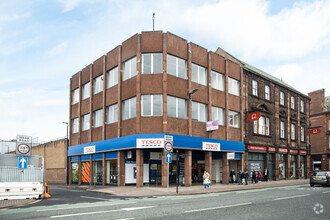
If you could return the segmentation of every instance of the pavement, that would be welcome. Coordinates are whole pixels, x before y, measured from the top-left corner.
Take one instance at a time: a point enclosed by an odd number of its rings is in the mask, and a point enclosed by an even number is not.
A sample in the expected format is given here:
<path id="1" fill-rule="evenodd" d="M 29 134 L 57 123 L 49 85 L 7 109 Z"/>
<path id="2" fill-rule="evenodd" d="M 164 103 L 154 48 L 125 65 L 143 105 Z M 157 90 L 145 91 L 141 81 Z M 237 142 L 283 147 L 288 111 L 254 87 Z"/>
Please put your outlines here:
<path id="1" fill-rule="evenodd" d="M 168 188 L 164 188 L 160 186 L 146 186 L 138 188 L 135 186 L 125 186 L 121 187 L 115 186 L 88 186 L 84 185 L 80 186 L 74 185 L 63 185 L 63 187 L 74 188 L 82 188 L 88 191 L 98 192 L 103 193 L 119 196 L 144 197 L 172 196 L 181 195 L 190 195 L 212 193 L 230 192 L 233 191 L 249 190 L 266 188 L 279 187 L 299 185 L 309 184 L 309 179 L 297 179 L 293 180 L 284 180 L 276 181 L 260 182 L 256 184 L 251 184 L 249 180 L 248 185 L 228 184 L 211 184 L 210 188 L 204 189 L 203 185 L 199 184 L 188 187 L 182 186 L 178 186 L 178 194 L 176 185 L 172 185 Z M 38 200 L 32 199 L 22 199 L 20 200 L 0 200 L 0 210 L 5 209 L 25 206 L 35 202 Z M 51 185 L 50 188 L 51 191 Z"/>

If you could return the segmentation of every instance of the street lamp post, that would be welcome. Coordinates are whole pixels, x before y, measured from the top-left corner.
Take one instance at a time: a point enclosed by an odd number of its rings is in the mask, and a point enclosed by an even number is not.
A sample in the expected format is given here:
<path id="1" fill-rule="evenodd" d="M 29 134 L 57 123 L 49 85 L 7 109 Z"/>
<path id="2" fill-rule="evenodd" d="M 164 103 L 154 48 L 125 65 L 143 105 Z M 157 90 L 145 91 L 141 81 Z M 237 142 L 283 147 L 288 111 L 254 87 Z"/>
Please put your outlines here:
<path id="1" fill-rule="evenodd" d="M 69 142 L 68 137 L 68 122 L 61 122 L 66 125 L 66 157 L 67 159 L 68 154 L 67 156 L 68 146 L 68 140 Z M 69 176 L 68 172 L 67 173 L 66 178 L 67 185 L 68 183 L 68 174 Z M 67 168 L 67 170 L 68 171 L 68 168 L 69 165 L 66 159 Z"/>

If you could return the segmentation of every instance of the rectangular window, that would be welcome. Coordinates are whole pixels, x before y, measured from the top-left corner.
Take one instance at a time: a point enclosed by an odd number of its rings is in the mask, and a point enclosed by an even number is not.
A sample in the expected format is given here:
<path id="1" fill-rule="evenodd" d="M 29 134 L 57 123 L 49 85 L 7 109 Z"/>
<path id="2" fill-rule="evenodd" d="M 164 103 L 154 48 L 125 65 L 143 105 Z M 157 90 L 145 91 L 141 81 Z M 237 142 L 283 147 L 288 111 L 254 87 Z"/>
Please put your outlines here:
<path id="1" fill-rule="evenodd" d="M 162 95 L 142 95 L 141 99 L 142 99 L 141 107 L 142 109 L 142 116 L 161 116 L 162 114 Z"/>
<path id="2" fill-rule="evenodd" d="M 159 74 L 163 72 L 162 69 L 162 53 L 145 53 L 147 54 L 142 54 L 142 74 Z"/>
<path id="3" fill-rule="evenodd" d="M 329 150 L 330 148 L 330 136 L 329 138 Z"/>
<path id="4" fill-rule="evenodd" d="M 86 99 L 90 97 L 90 82 L 87 83 L 82 86 L 82 100 Z"/>
<path id="5" fill-rule="evenodd" d="M 220 125 L 224 125 L 225 123 L 224 124 L 225 113 L 223 108 L 219 108 L 219 107 L 212 106 L 212 120 L 218 120 L 218 124 Z"/>
<path id="6" fill-rule="evenodd" d="M 304 102 L 302 99 L 300 102 L 300 112 L 304 113 Z"/>
<path id="7" fill-rule="evenodd" d="M 283 138 L 284 140 L 285 136 L 285 122 L 281 121 L 280 124 L 280 138 Z"/>
<path id="8" fill-rule="evenodd" d="M 224 91 L 224 84 L 225 80 L 224 79 L 224 75 L 216 72 L 215 71 L 211 71 L 211 80 L 212 88 L 222 91 Z"/>
<path id="9" fill-rule="evenodd" d="M 79 88 L 78 88 L 72 91 L 72 104 L 75 104 L 79 102 Z"/>
<path id="10" fill-rule="evenodd" d="M 103 77 L 102 75 L 98 77 L 93 80 L 94 89 L 93 93 L 94 95 L 99 93 L 103 91 Z"/>
<path id="11" fill-rule="evenodd" d="M 100 109 L 93 112 L 93 127 L 95 128 L 99 127 L 103 125 L 103 111 L 104 110 Z"/>
<path id="12" fill-rule="evenodd" d="M 295 109 L 295 99 L 292 95 L 291 97 L 291 103 L 290 101 L 291 105 L 290 104 L 291 108 L 291 109 Z"/>
<path id="13" fill-rule="evenodd" d="M 328 129 L 330 132 L 330 119 L 328 119 Z"/>
<path id="14" fill-rule="evenodd" d="M 124 61 L 123 68 L 123 81 L 124 81 L 133 77 L 136 76 L 137 72 L 136 67 L 137 69 L 137 66 L 136 57 L 134 57 L 130 59 L 125 62 Z"/>
<path id="15" fill-rule="evenodd" d="M 252 80 L 252 95 L 257 96 L 258 96 L 258 82 L 254 80 Z"/>
<path id="16" fill-rule="evenodd" d="M 205 85 L 206 87 L 206 68 L 203 67 L 195 64 L 193 62 L 192 65 L 192 81 L 202 85 Z"/>
<path id="17" fill-rule="evenodd" d="M 107 107 L 106 110 L 106 123 L 109 124 L 114 123 L 118 121 L 118 104 L 114 104 L 112 105 Z"/>
<path id="18" fill-rule="evenodd" d="M 280 91 L 280 105 L 284 106 L 284 102 L 285 104 L 284 99 L 285 99 L 284 96 L 284 92 Z"/>
<path id="19" fill-rule="evenodd" d="M 238 96 L 240 95 L 240 82 L 238 80 L 228 77 L 228 92 L 231 94 Z"/>
<path id="20" fill-rule="evenodd" d="M 291 140 L 295 140 L 295 124 L 291 124 Z"/>
<path id="21" fill-rule="evenodd" d="M 89 130 L 90 128 L 90 114 L 85 114 L 87 115 L 83 115 L 82 118 L 82 131 Z"/>
<path id="22" fill-rule="evenodd" d="M 238 112 L 233 111 L 229 111 L 229 127 L 238 128 L 240 127 L 240 113 Z"/>
<path id="23" fill-rule="evenodd" d="M 195 102 L 193 100 L 192 105 L 192 120 L 196 120 L 202 122 L 206 122 L 207 116 L 207 108 L 206 104 Z"/>
<path id="24" fill-rule="evenodd" d="M 301 133 L 300 131 L 301 138 L 301 142 L 304 142 L 305 140 L 305 130 L 304 126 L 301 126 Z"/>
<path id="25" fill-rule="evenodd" d="M 270 118 L 262 116 L 256 121 L 254 121 L 253 132 L 257 134 L 264 135 L 265 135 L 269 136 L 270 132 L 269 119 Z"/>
<path id="26" fill-rule="evenodd" d="M 266 100 L 270 100 L 270 87 L 266 85 L 265 86 L 265 98 Z"/>
<path id="27" fill-rule="evenodd" d="M 187 115 L 187 104 L 185 99 L 177 98 L 178 97 L 167 96 L 167 113 L 169 117 L 174 117 L 179 118 L 186 119 Z"/>
<path id="28" fill-rule="evenodd" d="M 174 76 L 184 79 L 187 79 L 187 74 L 186 61 L 183 59 L 167 54 L 167 73 Z"/>
<path id="29" fill-rule="evenodd" d="M 79 131 L 79 118 L 74 118 L 76 119 L 72 119 L 72 134 L 80 132 Z"/>
<path id="30" fill-rule="evenodd" d="M 136 97 L 134 97 L 127 100 L 123 101 L 122 108 L 122 119 L 125 120 L 136 117 Z"/>
<path id="31" fill-rule="evenodd" d="M 114 86 L 118 84 L 118 67 L 116 67 L 112 69 L 107 72 L 107 88 L 113 87 Z"/>

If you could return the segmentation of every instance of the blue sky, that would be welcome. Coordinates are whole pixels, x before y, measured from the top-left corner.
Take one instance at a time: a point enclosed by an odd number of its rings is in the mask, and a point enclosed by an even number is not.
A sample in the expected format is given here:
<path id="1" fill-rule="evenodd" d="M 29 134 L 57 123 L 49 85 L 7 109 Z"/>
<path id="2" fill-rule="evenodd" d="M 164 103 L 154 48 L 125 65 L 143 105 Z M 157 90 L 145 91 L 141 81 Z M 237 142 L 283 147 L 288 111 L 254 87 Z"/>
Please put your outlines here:
<path id="1" fill-rule="evenodd" d="M 330 0 L 311 1 L 275 0 L 212 0 L 208 1 L 188 0 L 179 1 L 175 0 L 137 0 L 133 1 L 117 0 L 26 0 L 0 1 L 0 139 L 14 139 L 17 134 L 30 135 L 43 141 L 65 136 L 66 128 L 62 121 L 68 121 L 69 100 L 69 78 L 74 74 L 136 33 L 152 30 L 152 13 L 156 12 L 155 29 L 171 32 L 213 51 L 219 46 L 238 58 L 283 80 L 304 94 L 322 88 L 326 89 L 326 95 L 330 95 L 329 65 L 330 61 Z"/>

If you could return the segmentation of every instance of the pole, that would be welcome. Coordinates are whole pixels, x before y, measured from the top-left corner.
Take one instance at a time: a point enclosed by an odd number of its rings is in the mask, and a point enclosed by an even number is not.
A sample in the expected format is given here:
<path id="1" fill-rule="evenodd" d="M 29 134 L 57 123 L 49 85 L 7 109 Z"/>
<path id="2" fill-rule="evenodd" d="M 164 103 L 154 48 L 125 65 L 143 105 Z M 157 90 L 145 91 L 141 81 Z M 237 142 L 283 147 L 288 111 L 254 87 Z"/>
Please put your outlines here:
<path id="1" fill-rule="evenodd" d="M 154 30 L 154 21 L 155 13 L 153 13 L 153 32 Z"/>
<path id="2" fill-rule="evenodd" d="M 179 178 L 179 169 L 180 171 L 179 167 L 180 169 L 179 162 L 179 153 L 178 152 L 180 151 L 177 150 L 177 179 L 176 184 L 177 182 L 176 187 L 176 193 L 178 193 Z"/>
<path id="3" fill-rule="evenodd" d="M 169 193 L 169 163 L 167 163 L 167 193 Z"/>

